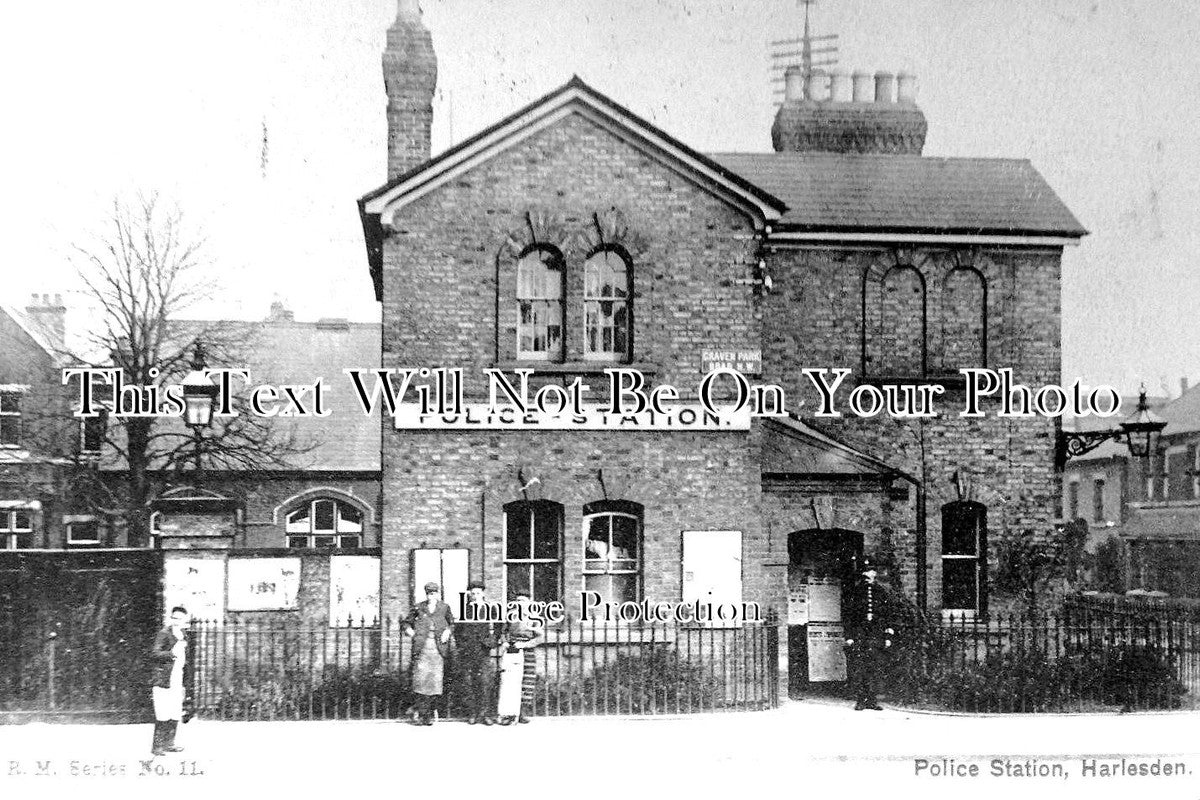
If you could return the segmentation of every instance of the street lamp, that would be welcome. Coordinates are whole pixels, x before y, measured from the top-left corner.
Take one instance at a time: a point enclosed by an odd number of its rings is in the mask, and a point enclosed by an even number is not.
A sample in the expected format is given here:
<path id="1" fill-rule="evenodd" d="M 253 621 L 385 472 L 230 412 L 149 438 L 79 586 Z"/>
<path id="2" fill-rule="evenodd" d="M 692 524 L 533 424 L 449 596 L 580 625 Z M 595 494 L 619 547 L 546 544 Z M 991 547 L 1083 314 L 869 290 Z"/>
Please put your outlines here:
<path id="1" fill-rule="evenodd" d="M 206 368 L 202 344 L 197 343 L 191 365 L 192 370 L 183 380 L 183 393 L 185 408 L 185 422 L 192 429 L 194 438 L 194 448 L 193 457 L 195 471 L 199 473 L 202 435 L 202 430 L 211 424 L 214 403 L 220 388 L 211 381 L 205 373 Z"/>
<path id="2" fill-rule="evenodd" d="M 1167 423 L 1156 415 L 1149 407 L 1144 383 L 1140 389 L 1138 405 L 1133 413 L 1115 429 L 1079 432 L 1059 431 L 1056 451 L 1056 465 L 1061 470 L 1068 459 L 1090 452 L 1106 441 L 1125 441 L 1131 455 L 1139 459 L 1147 459 L 1153 454 L 1157 440 Z"/>

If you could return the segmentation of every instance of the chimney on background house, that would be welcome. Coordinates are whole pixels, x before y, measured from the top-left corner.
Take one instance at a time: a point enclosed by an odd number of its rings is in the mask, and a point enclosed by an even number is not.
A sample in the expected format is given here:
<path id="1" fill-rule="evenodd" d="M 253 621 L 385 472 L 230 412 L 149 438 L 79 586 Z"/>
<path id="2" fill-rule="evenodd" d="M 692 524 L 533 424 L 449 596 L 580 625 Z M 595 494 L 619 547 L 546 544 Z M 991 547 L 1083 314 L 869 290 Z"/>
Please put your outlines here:
<path id="1" fill-rule="evenodd" d="M 792 66 L 785 72 L 785 94 L 772 127 L 772 140 L 775 151 L 851 153 L 898 154 L 921 155 L 927 131 L 927 119 L 916 104 L 916 79 L 911 73 L 869 72 L 856 71 L 851 75 L 839 68 L 826 74 L 804 75 L 801 66 Z"/>
<path id="2" fill-rule="evenodd" d="M 34 293 L 25 309 L 26 318 L 39 334 L 45 338 L 48 344 L 60 351 L 65 348 L 65 320 L 66 308 L 63 303 L 61 294 L 40 294 Z"/>
<path id="3" fill-rule="evenodd" d="M 417 0 L 398 0 L 397 17 L 387 32 L 387 44 L 382 56 L 383 75 L 387 97 L 388 147 L 388 180 L 394 179 L 428 160 L 431 152 L 432 102 L 437 78 L 437 64 L 430 33 L 423 23 Z"/>

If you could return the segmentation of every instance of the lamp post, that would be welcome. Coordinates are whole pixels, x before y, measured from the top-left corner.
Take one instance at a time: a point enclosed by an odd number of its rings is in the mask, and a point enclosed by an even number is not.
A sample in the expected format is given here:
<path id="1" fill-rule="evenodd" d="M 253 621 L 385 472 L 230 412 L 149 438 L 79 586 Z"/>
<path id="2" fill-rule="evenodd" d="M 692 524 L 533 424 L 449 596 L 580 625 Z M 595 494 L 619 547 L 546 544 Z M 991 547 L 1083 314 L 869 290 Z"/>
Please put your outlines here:
<path id="1" fill-rule="evenodd" d="M 1147 399 L 1144 383 L 1140 389 L 1138 405 L 1133 413 L 1115 429 L 1079 432 L 1059 431 L 1056 447 L 1056 465 L 1061 471 L 1068 459 L 1082 455 L 1098 447 L 1106 441 L 1125 441 L 1131 455 L 1139 459 L 1147 459 L 1153 454 L 1157 440 L 1167 423 L 1150 410 Z"/>
<path id="2" fill-rule="evenodd" d="M 183 380 L 183 393 L 185 408 L 185 422 L 192 429 L 194 441 L 193 454 L 194 469 L 198 477 L 201 467 L 201 453 L 202 431 L 211 424 L 213 407 L 219 388 L 206 374 L 203 346 L 197 342 L 191 366 L 192 370 Z"/>

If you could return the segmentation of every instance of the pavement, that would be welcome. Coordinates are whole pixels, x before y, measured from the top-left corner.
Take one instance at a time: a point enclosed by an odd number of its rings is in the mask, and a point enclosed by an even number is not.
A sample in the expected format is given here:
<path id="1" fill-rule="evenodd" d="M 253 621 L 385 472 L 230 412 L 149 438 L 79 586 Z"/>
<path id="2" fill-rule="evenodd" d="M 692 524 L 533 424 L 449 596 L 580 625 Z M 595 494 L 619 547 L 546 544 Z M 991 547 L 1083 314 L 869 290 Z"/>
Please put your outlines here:
<path id="1" fill-rule="evenodd" d="M 660 796 L 690 798 L 755 796 L 816 797 L 831 792 L 929 798 L 997 797 L 1124 798 L 1135 796 L 1200 800 L 1200 712 L 1052 715 L 951 715 L 891 709 L 856 712 L 841 702 L 802 701 L 772 711 L 666 717 L 582 717 L 536 719 L 529 725 L 486 728 L 453 721 L 420 728 L 401 722 L 221 722 L 198 720 L 180 728 L 178 742 L 186 752 L 167 758 L 149 758 L 150 725 L 31 724 L 0 727 L 0 798 L 49 797 L 220 797 L 307 797 L 380 791 L 393 798 L 420 792 L 432 797 L 528 797 L 551 793 L 568 797 Z"/>

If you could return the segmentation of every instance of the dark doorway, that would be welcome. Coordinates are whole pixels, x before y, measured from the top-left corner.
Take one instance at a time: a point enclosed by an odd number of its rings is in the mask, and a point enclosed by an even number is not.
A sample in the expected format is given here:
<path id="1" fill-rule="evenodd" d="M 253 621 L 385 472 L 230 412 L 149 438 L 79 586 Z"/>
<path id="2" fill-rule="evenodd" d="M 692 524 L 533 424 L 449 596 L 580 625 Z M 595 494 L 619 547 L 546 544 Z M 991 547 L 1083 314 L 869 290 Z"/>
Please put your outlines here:
<path id="1" fill-rule="evenodd" d="M 790 696 L 816 692 L 840 693 L 844 688 L 846 677 L 841 602 L 843 588 L 852 584 L 863 550 L 863 533 L 844 529 L 810 529 L 789 533 L 788 605 L 789 691 Z"/>

